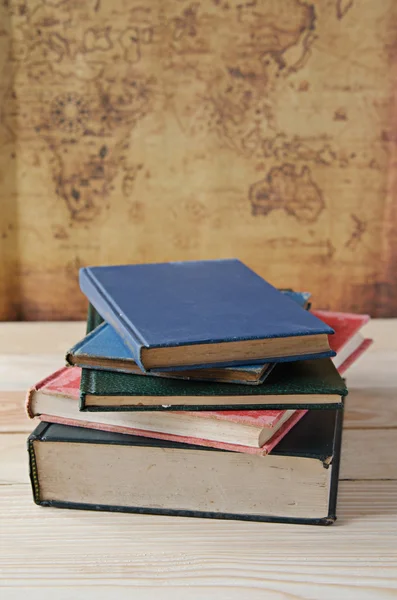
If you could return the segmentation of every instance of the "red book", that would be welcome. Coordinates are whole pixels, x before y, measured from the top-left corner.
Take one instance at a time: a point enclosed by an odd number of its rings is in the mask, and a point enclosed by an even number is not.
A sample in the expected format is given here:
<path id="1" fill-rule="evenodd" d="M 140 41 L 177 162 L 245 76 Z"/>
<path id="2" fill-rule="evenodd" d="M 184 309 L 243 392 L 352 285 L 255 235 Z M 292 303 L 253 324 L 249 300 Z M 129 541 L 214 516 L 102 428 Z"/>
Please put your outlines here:
<path id="1" fill-rule="evenodd" d="M 37 416 L 43 421 L 156 438 L 253 454 L 267 455 L 284 436 L 303 416 L 308 411 L 304 410 L 205 411 L 190 412 L 186 411 L 101 412 L 83 413 L 79 411 L 79 401 L 81 369 L 77 367 L 64 367 L 37 384 L 28 391 L 26 407 L 28 415 L 32 418 Z"/>
<path id="2" fill-rule="evenodd" d="M 334 329 L 335 333 L 329 337 L 330 348 L 338 354 L 332 359 L 340 374 L 345 373 L 348 368 L 363 354 L 368 347 L 372 344 L 373 340 L 364 337 L 360 330 L 371 318 L 367 315 L 336 312 L 317 310 L 312 310 L 313 314 Z"/>

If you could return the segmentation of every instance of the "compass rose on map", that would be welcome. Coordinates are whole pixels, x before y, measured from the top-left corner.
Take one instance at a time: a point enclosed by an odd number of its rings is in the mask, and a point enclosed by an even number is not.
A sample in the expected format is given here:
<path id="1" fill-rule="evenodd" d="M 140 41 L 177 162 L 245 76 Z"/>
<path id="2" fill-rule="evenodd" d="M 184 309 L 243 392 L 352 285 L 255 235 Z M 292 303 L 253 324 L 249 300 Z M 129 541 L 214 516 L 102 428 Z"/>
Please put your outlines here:
<path id="1" fill-rule="evenodd" d="M 56 97 L 53 101 L 51 107 L 51 115 L 53 123 L 61 129 L 69 133 L 77 132 L 81 130 L 85 125 L 89 116 L 89 112 L 86 104 L 81 96 L 73 93 L 66 93 Z"/>

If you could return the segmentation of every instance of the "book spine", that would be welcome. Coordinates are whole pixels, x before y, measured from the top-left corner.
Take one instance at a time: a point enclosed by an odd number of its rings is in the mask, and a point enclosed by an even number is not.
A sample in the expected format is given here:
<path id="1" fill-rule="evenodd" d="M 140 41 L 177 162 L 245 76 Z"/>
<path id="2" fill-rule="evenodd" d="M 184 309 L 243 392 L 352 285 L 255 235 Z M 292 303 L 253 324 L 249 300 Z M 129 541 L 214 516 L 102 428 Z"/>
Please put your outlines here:
<path id="1" fill-rule="evenodd" d="M 133 326 L 131 322 L 125 320 L 118 306 L 107 293 L 93 275 L 88 268 L 81 268 L 79 275 L 80 288 L 100 315 L 117 331 L 133 354 L 135 361 L 144 372 L 146 371 L 141 358 L 141 349 L 145 346 L 145 342 Z"/>
<path id="2" fill-rule="evenodd" d="M 332 463 L 332 472 L 330 485 L 329 506 L 329 518 L 336 520 L 337 495 L 338 491 L 339 477 L 340 463 L 342 444 L 342 437 L 344 413 L 344 406 L 337 412 L 335 428 L 334 443 Z"/>
<path id="3" fill-rule="evenodd" d="M 90 371 L 85 368 L 82 369 L 80 383 L 79 406 L 79 411 L 86 411 L 87 409 L 85 401 L 86 395 L 85 389 L 86 390 L 88 390 L 90 385 Z"/>
<path id="4" fill-rule="evenodd" d="M 281 523 L 303 525 L 328 526 L 333 524 L 334 519 L 328 517 L 318 518 L 282 517 L 257 514 L 227 513 L 200 511 L 185 509 L 169 509 L 135 506 L 126 506 L 94 504 L 55 500 L 35 502 L 41 506 L 68 509 L 98 511 L 144 514 L 178 517 L 203 518 L 221 520 L 234 520 L 256 522 Z"/>
<path id="5" fill-rule="evenodd" d="M 79 401 L 79 410 L 80 412 L 84 412 L 87 410 L 85 402 L 85 394 L 84 392 L 80 392 Z"/>
<path id="6" fill-rule="evenodd" d="M 86 334 L 88 334 L 92 331 L 102 323 L 103 323 L 103 320 L 99 313 L 96 310 L 90 302 L 89 304 L 87 316 L 86 330 Z"/>
<path id="7" fill-rule="evenodd" d="M 29 475 L 31 483 L 34 501 L 36 504 L 40 504 L 40 494 L 39 481 L 36 460 L 34 449 L 34 441 L 41 440 L 42 436 L 45 432 L 49 425 L 49 424 L 45 422 L 41 422 L 32 433 L 29 437 L 27 441 L 27 448 L 29 456 Z"/>
<path id="8" fill-rule="evenodd" d="M 37 467 L 34 450 L 33 441 L 29 439 L 28 442 L 29 464 L 29 476 L 31 483 L 32 490 L 34 502 L 39 505 L 40 499 L 40 493 L 38 475 Z"/>

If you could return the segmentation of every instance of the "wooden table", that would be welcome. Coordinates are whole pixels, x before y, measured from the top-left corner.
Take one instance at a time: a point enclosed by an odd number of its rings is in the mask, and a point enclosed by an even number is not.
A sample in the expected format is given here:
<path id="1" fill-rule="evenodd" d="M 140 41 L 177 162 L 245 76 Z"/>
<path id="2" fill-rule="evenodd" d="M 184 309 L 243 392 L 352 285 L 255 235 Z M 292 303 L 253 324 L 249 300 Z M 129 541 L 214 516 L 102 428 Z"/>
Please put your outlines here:
<path id="1" fill-rule="evenodd" d="M 40 508 L 33 504 L 28 479 L 28 462 L 25 441 L 35 424 L 24 417 L 24 389 L 63 364 L 63 352 L 82 336 L 85 326 L 81 323 L 6 323 L 0 325 L 1 466 L 0 474 L 0 596 L 2 600 L 29 598 L 65 600 L 96 599 L 211 599 L 244 600 L 269 598 L 334 600 L 338 598 L 389 599 L 397 596 L 397 320 L 378 320 L 367 325 L 367 334 L 374 337 L 375 345 L 348 374 L 349 394 L 346 414 L 337 523 L 331 527 L 298 526 L 90 512 Z"/>

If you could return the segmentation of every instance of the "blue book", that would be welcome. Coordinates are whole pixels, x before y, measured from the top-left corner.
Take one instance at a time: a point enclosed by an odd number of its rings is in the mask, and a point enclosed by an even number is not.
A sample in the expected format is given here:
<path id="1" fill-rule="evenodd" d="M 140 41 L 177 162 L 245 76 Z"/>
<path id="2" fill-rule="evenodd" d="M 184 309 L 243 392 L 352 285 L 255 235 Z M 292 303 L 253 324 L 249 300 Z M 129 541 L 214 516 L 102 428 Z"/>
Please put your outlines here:
<path id="1" fill-rule="evenodd" d="M 66 355 L 66 360 L 69 365 L 101 370 L 106 370 L 139 375 L 146 375 L 136 363 L 132 352 L 113 328 L 108 323 L 103 322 L 68 351 Z M 239 365 L 227 367 L 216 367 L 210 368 L 174 370 L 165 372 L 153 370 L 149 374 L 172 378 L 235 383 L 261 384 L 270 373 L 274 365 L 269 362 L 256 365 Z"/>
<path id="2" fill-rule="evenodd" d="M 143 371 L 158 371 L 252 364 L 334 356 L 328 344 L 328 335 L 333 333 L 332 329 L 264 280 L 236 258 L 225 260 L 179 262 L 155 264 L 88 267 L 80 270 L 80 287 L 100 315 L 114 328 L 132 353 L 135 361 Z"/>
<path id="3" fill-rule="evenodd" d="M 135 362 L 133 354 L 116 331 L 106 322 L 101 323 L 97 313 L 90 304 L 87 321 L 87 335 L 67 352 L 66 360 L 69 365 L 94 369 L 115 371 L 140 375 L 146 375 Z M 241 383 L 256 385 L 262 383 L 270 373 L 275 363 L 264 363 L 256 365 L 238 365 L 231 367 L 204 368 L 198 369 L 163 372 L 152 371 L 151 374 L 176 378 L 206 380 L 211 381 Z M 281 290 L 301 306 L 306 308 L 311 294 L 307 292 L 297 292 L 290 290 Z M 99 325 L 95 326 L 99 320 Z"/>

